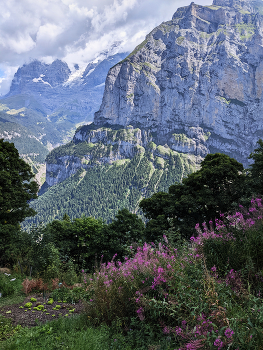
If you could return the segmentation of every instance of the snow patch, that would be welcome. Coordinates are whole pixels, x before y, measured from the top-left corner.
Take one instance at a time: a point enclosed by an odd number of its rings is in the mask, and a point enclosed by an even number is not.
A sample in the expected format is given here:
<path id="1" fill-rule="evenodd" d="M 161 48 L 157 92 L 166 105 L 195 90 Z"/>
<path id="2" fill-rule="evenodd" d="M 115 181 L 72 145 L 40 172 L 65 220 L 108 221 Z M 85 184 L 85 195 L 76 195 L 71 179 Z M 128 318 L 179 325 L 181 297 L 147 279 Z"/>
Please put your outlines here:
<path id="1" fill-rule="evenodd" d="M 51 87 L 52 87 L 49 83 L 43 80 L 42 77 L 46 76 L 42 74 L 38 77 L 40 78 L 34 78 L 32 81 L 36 83 L 41 82 L 50 86 Z"/>
<path id="2" fill-rule="evenodd" d="M 64 84 L 63 82 L 63 86 L 66 86 L 71 85 L 75 83 L 76 83 L 76 81 L 81 79 L 86 67 L 85 66 L 83 67 L 78 69 L 71 73 L 68 79 Z"/>

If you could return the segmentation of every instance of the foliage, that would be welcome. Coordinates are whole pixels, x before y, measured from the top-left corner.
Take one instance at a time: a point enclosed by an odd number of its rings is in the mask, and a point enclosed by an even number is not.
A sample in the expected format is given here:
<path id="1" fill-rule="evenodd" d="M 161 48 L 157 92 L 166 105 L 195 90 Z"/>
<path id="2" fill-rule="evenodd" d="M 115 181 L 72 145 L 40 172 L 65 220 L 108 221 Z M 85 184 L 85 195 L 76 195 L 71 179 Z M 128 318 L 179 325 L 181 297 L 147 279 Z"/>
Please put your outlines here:
<path id="1" fill-rule="evenodd" d="M 76 303 L 80 301 L 81 300 L 85 300 L 87 297 L 87 292 L 81 287 L 75 287 L 72 289 L 70 289 L 64 286 L 62 286 L 59 288 L 54 290 L 51 294 L 52 300 L 57 301 L 58 301 L 62 300 L 63 302 L 72 303 Z"/>
<path id="2" fill-rule="evenodd" d="M 157 247 L 145 243 L 143 247 L 138 247 L 131 259 L 126 258 L 125 262 L 114 262 L 114 258 L 109 264 L 101 264 L 100 268 L 90 275 L 84 274 L 84 287 L 76 288 L 75 292 L 62 287 L 53 291 L 52 296 L 57 299 L 69 297 L 70 293 L 76 293 L 76 298 L 85 299 L 87 303 L 85 314 L 85 321 L 80 329 L 74 326 L 76 318 L 66 321 L 61 319 L 56 322 L 36 327 L 30 334 L 30 345 L 40 348 L 50 348 L 51 340 L 55 344 L 61 344 L 66 342 L 68 347 L 73 349 L 79 346 L 84 349 L 83 330 L 87 335 L 95 326 L 105 330 L 101 333 L 107 338 L 108 344 L 100 347 L 107 349 L 184 349 L 227 349 L 230 345 L 235 349 L 243 350 L 248 349 L 259 349 L 262 344 L 263 314 L 263 306 L 261 298 L 252 295 L 239 274 L 229 267 L 227 275 L 221 277 L 217 275 L 217 270 L 213 268 L 208 270 L 206 266 L 207 256 L 200 256 L 198 240 L 190 248 L 186 245 L 176 248 L 169 246 L 165 236 L 166 245 L 161 244 Z M 17 349 L 23 348 L 28 341 L 29 331 L 25 329 L 20 331 L 9 344 L 16 344 Z M 79 339 L 75 338 L 76 332 Z M 5 349 L 10 348 L 5 344 Z"/>
<path id="3" fill-rule="evenodd" d="M 262 259 L 263 251 L 263 237 L 262 233 L 263 227 L 263 208 L 261 199 L 252 199 L 250 208 L 247 210 L 241 206 L 239 211 L 232 215 L 227 215 L 221 214 L 221 219 L 216 221 L 216 228 L 214 229 L 211 221 L 209 230 L 204 223 L 204 230 L 202 231 L 197 224 L 199 234 L 197 238 L 191 239 L 198 244 L 200 252 L 204 252 L 206 258 L 206 262 L 209 269 L 214 268 L 221 277 L 226 276 L 231 266 L 232 274 L 242 275 L 243 279 L 250 284 L 251 291 L 257 295 L 262 295 L 263 291 L 263 263 Z"/>
<path id="4" fill-rule="evenodd" d="M 140 201 L 143 197 L 150 197 L 157 191 L 168 191 L 169 186 L 176 182 L 180 182 L 183 177 L 193 171 L 192 161 L 185 156 L 175 152 L 165 157 L 163 169 L 155 163 L 155 158 L 150 151 L 146 151 L 134 156 L 131 160 L 127 160 L 124 164 L 120 165 L 116 162 L 111 165 L 98 165 L 94 164 L 88 171 L 80 170 L 74 175 L 62 182 L 50 188 L 36 200 L 31 203 L 32 208 L 38 212 L 36 216 L 23 222 L 24 227 L 28 228 L 30 223 L 37 226 L 41 223 L 46 224 L 56 219 L 61 220 L 66 212 L 71 220 L 82 216 L 100 218 L 109 223 L 121 209 L 126 208 L 131 212 L 140 213 L 138 205 Z"/>
<path id="5" fill-rule="evenodd" d="M 28 280 L 30 279 L 26 278 L 22 283 L 23 292 L 27 295 L 31 293 L 33 291 L 37 292 L 41 292 L 45 290 L 48 290 L 48 284 L 43 282 L 42 278 Z"/>
<path id="6" fill-rule="evenodd" d="M 168 342 L 161 340 L 154 345 L 153 336 L 147 325 L 143 326 L 134 320 L 133 324 L 127 335 L 123 334 L 118 326 L 111 328 L 105 325 L 95 328 L 88 323 L 86 317 L 82 315 L 68 318 L 61 318 L 55 321 L 49 322 L 44 325 L 38 325 L 32 328 L 26 328 L 22 329 L 13 337 L 4 343 L 0 343 L 0 349 L 7 350 L 15 349 L 18 350 L 31 350 L 40 349 L 51 350 L 59 348 L 91 350 L 99 350 L 103 349 L 108 350 L 169 350 L 174 349 L 169 347 Z"/>
<path id="7" fill-rule="evenodd" d="M 170 186 L 169 193 L 160 193 L 154 194 L 151 198 L 145 199 L 140 202 L 140 206 L 147 218 L 151 219 L 146 225 L 153 229 L 155 224 L 152 220 L 156 221 L 156 231 L 162 221 L 162 227 L 170 228 L 170 219 L 176 231 L 179 230 L 182 236 L 189 239 L 194 232 L 194 227 L 196 223 L 208 222 L 219 217 L 221 212 L 227 211 L 237 205 L 238 200 L 242 197 L 244 190 L 245 175 L 242 174 L 243 166 L 234 159 L 222 154 L 217 153 L 215 154 L 208 154 L 201 163 L 201 169 L 196 172 L 189 175 L 180 183 Z M 146 228 L 146 232 L 151 231 Z"/>
<path id="8" fill-rule="evenodd" d="M 142 220 L 135 214 L 130 213 L 127 209 L 123 209 L 118 211 L 118 213 L 113 221 L 109 224 L 104 226 L 99 242 L 99 246 L 100 250 L 97 251 L 97 254 L 103 255 L 103 261 L 110 261 L 115 254 L 117 254 L 119 260 L 123 260 L 125 256 L 129 254 L 130 250 L 129 249 L 130 246 L 135 244 L 136 245 L 140 244 L 143 240 L 144 230 L 144 224 Z"/>
<path id="9" fill-rule="evenodd" d="M 49 263 L 42 263 L 42 270 L 39 265 L 36 270 L 39 272 L 46 271 L 42 274 L 46 280 L 53 278 L 58 278 L 69 286 L 77 282 L 76 269 L 91 269 L 96 265 L 96 261 L 103 255 L 104 260 L 110 260 L 116 251 L 118 254 L 118 258 L 123 260 L 128 251 L 128 247 L 132 244 L 137 244 L 143 239 L 144 225 L 141 219 L 135 214 L 130 213 L 127 209 L 123 209 L 116 214 L 116 218 L 110 225 L 105 225 L 101 220 L 83 216 L 72 221 L 66 214 L 62 220 L 55 220 L 40 231 L 41 235 L 41 240 L 36 248 L 38 254 L 35 258 L 35 267 L 47 246 L 49 249 L 49 257 L 53 248 L 55 255 L 52 259 L 48 258 Z"/>
<path id="10" fill-rule="evenodd" d="M 249 159 L 253 159 L 254 161 L 250 166 L 250 174 L 251 172 L 250 185 L 255 195 L 263 195 L 263 143 L 262 139 L 258 139 L 260 140 L 257 142 L 258 146 L 259 147 L 254 150 L 254 152 L 250 154 Z"/>
<path id="11" fill-rule="evenodd" d="M 14 281 L 9 281 L 13 278 L 4 274 L 0 274 L 0 293 L 2 293 L 2 297 L 12 296 L 15 292 L 15 290 L 16 290 Z"/>
<path id="12" fill-rule="evenodd" d="M 33 307 L 32 306 L 32 303 L 31 302 L 27 302 L 24 306 L 24 307 L 29 308 Z"/>
<path id="13" fill-rule="evenodd" d="M 19 157 L 19 154 L 13 143 L 5 142 L 1 138 L 0 143 L 0 186 L 1 190 L 0 195 L 0 224 L 10 224 L 14 225 L 24 220 L 28 216 L 36 214 L 34 210 L 30 208 L 28 202 L 33 199 L 37 198 L 38 186 L 36 182 L 31 180 L 34 176 L 29 165 Z"/>
<path id="14" fill-rule="evenodd" d="M 44 230 L 44 239 L 52 243 L 59 251 L 61 260 L 63 261 L 64 269 L 66 275 L 67 283 L 72 284 L 74 283 L 76 278 L 72 261 L 80 267 L 93 266 L 95 258 L 94 254 L 95 254 L 104 225 L 102 221 L 89 217 L 82 216 L 81 218 L 75 218 L 72 222 L 66 217 L 62 220 L 54 220 L 52 223 L 48 224 Z"/>
<path id="15" fill-rule="evenodd" d="M 10 319 L 3 317 L 5 316 L 0 315 L 0 342 L 12 336 L 16 333 L 21 329 L 21 326 L 14 326 L 13 327 L 12 322 Z M 1 347 L 1 342 L 0 345 Z"/>
<path id="16" fill-rule="evenodd" d="M 204 259 L 192 249 L 185 249 L 180 253 L 175 249 L 161 245 L 156 249 L 146 243 L 143 248 L 138 248 L 137 252 L 133 258 L 123 263 L 113 263 L 103 264 L 88 282 L 88 288 L 90 299 L 87 305 L 86 314 L 96 326 L 104 322 L 112 327 L 116 323 L 120 324 L 124 332 L 128 333 L 133 319 L 137 318 L 143 327 L 147 325 L 155 334 L 163 334 L 163 338 L 169 339 L 169 345 L 177 349 L 201 348 L 214 349 L 226 349 L 231 344 L 241 350 L 257 348 L 262 341 L 262 320 L 261 316 L 262 300 L 249 294 L 239 277 L 231 272 L 223 279 L 218 280 L 213 271 L 209 272 L 206 268 Z M 233 285 L 239 289 L 233 289 Z M 252 310 L 258 310 L 257 314 Z"/>

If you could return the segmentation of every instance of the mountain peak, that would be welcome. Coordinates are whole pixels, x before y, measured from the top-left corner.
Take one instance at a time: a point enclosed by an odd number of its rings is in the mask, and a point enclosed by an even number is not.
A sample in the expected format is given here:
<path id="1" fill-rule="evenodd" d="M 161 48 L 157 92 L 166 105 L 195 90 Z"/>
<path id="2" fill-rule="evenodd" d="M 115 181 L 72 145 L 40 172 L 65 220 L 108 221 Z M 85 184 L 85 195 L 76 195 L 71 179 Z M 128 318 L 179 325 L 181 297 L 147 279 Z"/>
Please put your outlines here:
<path id="1" fill-rule="evenodd" d="M 257 14 L 262 7 L 262 1 L 256 0 L 249 1 L 239 0 L 214 0 L 212 6 L 203 6 L 192 3 L 188 6 L 178 8 L 171 21 L 164 22 L 150 32 L 143 42 L 123 61 L 110 70 L 106 82 L 103 100 L 99 111 L 95 114 L 94 123 L 101 126 L 105 124 L 140 127 L 152 131 L 155 136 L 154 142 L 168 145 L 172 149 L 177 150 L 184 149 L 186 143 L 191 144 L 192 140 L 201 145 L 200 140 L 191 134 L 192 129 L 200 130 L 204 135 L 210 135 L 208 141 L 203 144 L 204 152 L 222 152 L 234 157 L 245 164 L 247 157 L 255 147 L 257 141 L 263 131 L 263 92 L 262 88 L 263 76 L 263 17 Z"/>

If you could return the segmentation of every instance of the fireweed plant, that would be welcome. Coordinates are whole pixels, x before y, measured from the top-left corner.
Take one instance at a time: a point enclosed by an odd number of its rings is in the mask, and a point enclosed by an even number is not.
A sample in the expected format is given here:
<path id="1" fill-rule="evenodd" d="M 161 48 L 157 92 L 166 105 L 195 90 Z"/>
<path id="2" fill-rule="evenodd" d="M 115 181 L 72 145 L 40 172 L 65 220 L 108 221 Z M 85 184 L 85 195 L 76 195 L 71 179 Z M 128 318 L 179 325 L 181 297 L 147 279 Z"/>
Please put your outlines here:
<path id="1" fill-rule="evenodd" d="M 200 236 L 193 245 L 180 251 L 170 246 L 165 236 L 166 244 L 161 244 L 157 247 L 152 244 L 145 244 L 137 249 L 134 257 L 123 262 L 115 261 L 116 255 L 108 264 L 102 263 L 92 276 L 88 276 L 84 273 L 84 282 L 89 293 L 89 300 L 86 307 L 87 317 L 96 325 L 103 323 L 111 326 L 118 324 L 124 333 L 129 334 L 133 325 L 134 317 L 143 325 L 147 324 L 156 333 L 156 337 L 166 337 L 168 349 L 184 350 L 207 349 L 259 349 L 262 334 L 260 321 L 261 313 L 261 302 L 259 298 L 249 299 L 245 286 L 241 294 L 233 291 L 232 275 L 234 278 L 234 285 L 240 282 L 239 275 L 232 271 L 225 279 L 219 279 L 215 268 L 209 271 L 206 266 L 205 258 L 203 252 L 199 252 L 202 244 Z M 255 314 L 244 311 L 248 309 L 255 308 Z"/>
<path id="2" fill-rule="evenodd" d="M 130 254 L 131 258 L 126 258 L 124 262 L 116 261 L 117 255 L 108 263 L 101 263 L 93 274 L 87 274 L 83 271 L 83 293 L 78 298 L 86 300 L 85 319 L 89 327 L 106 327 L 113 337 L 109 349 L 186 350 L 206 349 L 211 350 L 256 350 L 263 350 L 263 305 L 262 300 L 263 240 L 262 236 L 263 226 L 262 222 L 263 212 L 261 201 L 257 199 L 251 201 L 251 207 L 247 211 L 243 208 L 233 215 L 223 214 L 216 222 L 216 227 L 203 225 L 203 229 L 197 226 L 198 235 L 188 243 L 177 247 L 172 247 L 164 235 L 164 241 L 157 246 L 146 243 Z M 123 342 L 118 345 L 122 338 Z"/>
<path id="3" fill-rule="evenodd" d="M 241 206 L 239 211 L 232 215 L 221 214 L 221 219 L 216 221 L 216 226 L 214 230 L 211 221 L 209 230 L 204 223 L 202 231 L 198 224 L 196 227 L 198 234 L 196 238 L 192 237 L 191 240 L 196 244 L 196 252 L 205 256 L 208 269 L 215 267 L 220 277 L 226 277 L 229 282 L 235 280 L 241 291 L 242 285 L 241 280 L 243 280 L 248 289 L 256 295 L 260 296 L 263 292 L 263 223 L 263 207 L 261 199 L 256 199 L 252 199 L 250 208 L 247 210 Z"/>
<path id="4" fill-rule="evenodd" d="M 214 228 L 211 221 L 209 229 L 204 222 L 202 230 L 197 224 L 196 227 L 198 234 L 197 238 L 191 237 L 195 254 L 201 255 L 204 263 L 210 271 L 210 275 L 213 279 L 217 286 L 217 291 L 223 288 L 228 288 L 228 293 L 231 298 L 226 298 L 226 293 L 218 293 L 219 297 L 224 295 L 224 300 L 221 299 L 221 305 L 225 308 L 228 319 L 228 323 L 231 327 L 233 337 L 233 341 L 232 345 L 239 349 L 263 349 L 263 306 L 262 302 L 263 284 L 263 211 L 262 200 L 258 198 L 252 199 L 250 208 L 247 210 L 240 205 L 240 210 L 232 215 L 221 214 L 220 220 L 216 220 L 216 227 Z M 222 345 L 218 339 L 219 347 Z"/>

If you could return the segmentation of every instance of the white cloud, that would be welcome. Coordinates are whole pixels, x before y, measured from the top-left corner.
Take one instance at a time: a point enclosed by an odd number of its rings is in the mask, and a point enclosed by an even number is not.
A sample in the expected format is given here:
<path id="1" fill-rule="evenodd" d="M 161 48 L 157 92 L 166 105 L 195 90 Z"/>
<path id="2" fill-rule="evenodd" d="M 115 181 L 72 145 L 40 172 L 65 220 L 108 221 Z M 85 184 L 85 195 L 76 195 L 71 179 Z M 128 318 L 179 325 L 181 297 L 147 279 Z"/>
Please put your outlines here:
<path id="1" fill-rule="evenodd" d="M 65 60 L 71 67 L 76 63 L 83 66 L 100 52 L 106 49 L 116 41 L 121 41 L 123 50 L 132 51 L 154 27 L 164 21 L 170 20 L 178 7 L 189 5 L 191 0 L 138 0 L 14 0 L 9 0 L 1 2 L 0 21 L 0 66 L 5 72 L 5 76 L 0 82 L 0 94 L 6 93 L 10 84 L 11 74 L 16 68 L 33 59 L 43 59 L 47 64 L 57 58 Z M 211 4 L 213 0 L 201 0 L 197 3 L 204 5 Z"/>
<path id="2" fill-rule="evenodd" d="M 18 66 L 8 66 L 0 65 L 0 70 L 2 70 L 2 68 L 5 68 L 5 72 L 4 77 L 1 77 L 0 80 L 0 96 L 3 95 L 4 95 L 8 92 L 10 87 L 10 83 L 14 75 L 18 68 Z"/>

